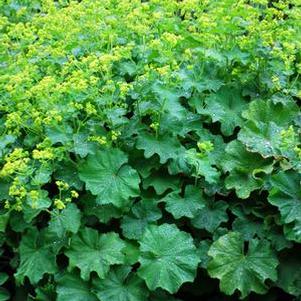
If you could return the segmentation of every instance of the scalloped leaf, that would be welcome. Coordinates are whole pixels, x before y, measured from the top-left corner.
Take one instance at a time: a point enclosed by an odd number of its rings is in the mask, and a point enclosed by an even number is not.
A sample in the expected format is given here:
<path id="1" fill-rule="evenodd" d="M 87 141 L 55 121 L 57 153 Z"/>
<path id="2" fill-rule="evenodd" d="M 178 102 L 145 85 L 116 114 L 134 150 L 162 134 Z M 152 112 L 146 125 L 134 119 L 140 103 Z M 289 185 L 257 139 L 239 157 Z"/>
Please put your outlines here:
<path id="1" fill-rule="evenodd" d="M 252 291 L 263 295 L 267 290 L 267 286 L 265 282 L 268 278 L 275 282 L 277 279 L 277 271 L 278 261 L 268 242 L 262 240 L 252 239 L 249 243 L 248 250 L 244 252 L 244 240 L 241 234 L 236 232 L 231 232 L 219 238 L 219 239 L 212 244 L 207 254 L 212 258 L 208 265 L 208 272 L 211 277 L 216 278 L 220 280 L 220 287 L 221 291 L 228 295 L 232 295 L 238 289 L 241 293 L 241 298 L 245 298 Z"/>
<path id="2" fill-rule="evenodd" d="M 137 172 L 127 164 L 128 158 L 123 152 L 118 149 L 108 149 L 96 152 L 94 155 L 88 155 L 87 160 L 82 163 L 79 168 L 79 178 L 86 183 L 86 188 L 91 191 L 92 194 L 97 196 L 97 202 L 100 204 L 112 204 L 118 207 L 122 207 L 126 205 L 131 197 L 139 196 L 139 187 L 140 179 Z"/>
<path id="3" fill-rule="evenodd" d="M 140 242 L 140 248 L 141 254 L 139 261 L 141 265 L 138 270 L 138 275 L 145 280 L 147 285 L 150 290 L 154 290 L 157 288 L 162 288 L 171 293 L 175 293 L 184 282 L 192 282 L 195 277 L 198 264 L 200 260 L 197 253 L 197 250 L 193 242 L 192 238 L 188 233 L 181 231 L 174 225 L 167 224 L 163 224 L 159 226 L 152 225 L 147 228 Z"/>

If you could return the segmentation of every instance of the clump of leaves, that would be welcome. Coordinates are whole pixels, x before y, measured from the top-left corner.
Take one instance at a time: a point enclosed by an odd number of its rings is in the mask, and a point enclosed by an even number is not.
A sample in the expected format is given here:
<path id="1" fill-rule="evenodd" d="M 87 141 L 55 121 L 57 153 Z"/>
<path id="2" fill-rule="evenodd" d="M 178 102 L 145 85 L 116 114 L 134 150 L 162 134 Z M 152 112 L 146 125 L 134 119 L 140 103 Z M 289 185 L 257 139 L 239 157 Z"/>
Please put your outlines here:
<path id="1" fill-rule="evenodd" d="M 198 299 L 211 300 L 278 300 L 276 295 L 293 299 L 301 297 L 301 188 L 300 101 L 301 97 L 300 24 L 301 7 L 299 1 L 171 0 L 130 1 L 4 0 L 0 2 L 0 92 L 0 294 L 0 300 L 87 301 L 173 301 Z"/>

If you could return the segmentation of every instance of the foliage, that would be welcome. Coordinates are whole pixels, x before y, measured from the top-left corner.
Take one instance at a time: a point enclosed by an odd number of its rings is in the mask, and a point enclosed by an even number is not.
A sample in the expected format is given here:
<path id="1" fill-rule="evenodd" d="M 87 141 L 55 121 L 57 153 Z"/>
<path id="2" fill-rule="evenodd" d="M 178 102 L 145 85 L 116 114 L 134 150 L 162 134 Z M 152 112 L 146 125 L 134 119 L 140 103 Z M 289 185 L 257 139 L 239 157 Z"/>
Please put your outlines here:
<path id="1" fill-rule="evenodd" d="M 301 4 L 299 0 L 241 0 L 130 0 L 81 0 L 2 0 L 0 4 L 0 241 L 0 300 L 86 301 L 109 300 L 125 301 L 228 300 L 278 300 L 276 296 L 301 300 L 301 188 L 300 102 L 301 98 Z"/>

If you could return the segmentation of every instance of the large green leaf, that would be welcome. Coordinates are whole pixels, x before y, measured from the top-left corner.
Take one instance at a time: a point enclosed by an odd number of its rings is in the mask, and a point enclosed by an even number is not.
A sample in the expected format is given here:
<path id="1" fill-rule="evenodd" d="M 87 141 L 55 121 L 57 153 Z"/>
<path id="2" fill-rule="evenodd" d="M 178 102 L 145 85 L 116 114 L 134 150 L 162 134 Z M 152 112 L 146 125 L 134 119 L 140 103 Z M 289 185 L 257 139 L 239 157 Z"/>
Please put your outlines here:
<path id="1" fill-rule="evenodd" d="M 277 279 L 277 269 L 278 261 L 268 242 L 255 239 L 253 239 L 249 242 L 248 251 L 244 250 L 244 241 L 242 235 L 236 232 L 231 232 L 223 236 L 213 243 L 208 252 L 208 255 L 213 258 L 208 265 L 208 272 L 211 277 L 220 279 L 220 287 L 221 291 L 229 295 L 233 294 L 238 289 L 241 293 L 241 297 L 244 298 L 252 291 L 261 294 L 265 293 L 267 290 L 267 286 L 265 282 L 268 278 L 275 282 Z"/>
<path id="2" fill-rule="evenodd" d="M 139 184 L 140 180 L 137 172 L 127 164 L 127 157 L 123 152 L 118 149 L 107 149 L 105 150 L 96 152 L 94 155 L 89 155 L 86 160 L 79 166 L 79 173 L 80 179 L 86 183 L 86 188 L 92 192 L 92 194 L 97 195 L 97 201 L 101 204 L 112 204 L 118 207 L 123 207 L 128 201 L 130 197 L 138 196 L 139 192 Z"/>
<path id="3" fill-rule="evenodd" d="M 233 170 L 239 170 L 243 172 L 252 174 L 267 171 L 271 171 L 270 167 L 272 163 L 272 160 L 262 158 L 259 154 L 256 154 L 248 151 L 244 145 L 240 141 L 234 140 L 227 144 L 226 149 L 225 148 L 226 153 L 223 158 L 221 163 L 224 170 L 230 172 Z"/>
<path id="4" fill-rule="evenodd" d="M 290 223 L 301 219 L 301 190 L 300 186 L 301 176 L 297 173 L 293 171 L 288 171 L 284 172 L 280 172 L 271 178 L 272 188 L 269 194 L 268 201 L 273 205 L 278 206 L 282 219 L 284 223 Z"/>
<path id="5" fill-rule="evenodd" d="M 203 114 L 206 114 L 210 116 L 213 122 L 217 121 L 221 122 L 221 130 L 224 135 L 228 136 L 232 134 L 236 126 L 241 126 L 243 121 L 241 115 L 242 111 L 246 108 L 247 103 L 241 95 L 241 92 L 237 88 L 224 86 L 215 93 L 213 93 L 205 99 L 206 106 L 204 110 L 203 109 Z"/>
<path id="6" fill-rule="evenodd" d="M 182 150 L 181 144 L 179 142 L 176 137 L 174 137 L 167 135 L 160 136 L 156 137 L 157 136 L 147 133 L 141 133 L 138 138 L 136 145 L 137 149 L 144 150 L 144 157 L 149 158 L 155 154 L 159 156 L 161 165 L 162 164 L 166 163 L 168 159 L 175 158 Z"/>
<path id="7" fill-rule="evenodd" d="M 268 157 L 273 156 L 278 158 L 281 154 L 280 148 L 281 136 L 281 130 L 289 124 L 293 119 L 297 117 L 298 112 L 298 108 L 294 102 L 290 102 L 285 105 L 285 107 L 280 103 L 275 104 L 271 101 L 261 100 L 255 100 L 250 103 L 248 110 L 243 112 L 243 117 L 247 119 L 247 121 L 238 136 L 238 139 L 247 146 L 248 150 L 259 153 L 264 157 Z"/>
<path id="8" fill-rule="evenodd" d="M 179 192 L 175 191 L 168 194 L 161 200 L 166 203 L 165 209 L 173 215 L 177 219 L 184 217 L 192 218 L 196 215 L 197 211 L 205 207 L 203 196 L 200 188 L 190 185 L 185 188 L 185 192 L 184 197 L 180 196 Z"/>
<path id="9" fill-rule="evenodd" d="M 281 139 L 281 128 L 273 122 L 256 124 L 253 120 L 249 120 L 244 126 L 239 133 L 238 138 L 242 143 L 246 145 L 247 149 L 252 152 L 257 152 L 261 154 L 265 158 L 273 156 L 276 157 L 280 156 L 280 152 L 279 148 Z"/>
<path id="10" fill-rule="evenodd" d="M 256 99 L 250 103 L 247 110 L 242 113 L 242 115 L 245 119 L 254 121 L 258 124 L 263 123 L 268 123 L 272 121 L 276 123 L 280 126 L 286 125 L 294 119 L 297 115 L 299 110 L 297 106 L 294 101 L 290 101 L 285 104 L 279 103 L 276 104 L 269 100 Z"/>
<path id="11" fill-rule="evenodd" d="M 57 294 L 57 301 L 68 301 L 72 300 L 77 301 L 96 301 L 98 300 L 94 293 L 93 293 L 91 288 L 88 282 L 83 281 L 77 273 L 67 273 L 57 277 L 56 282 L 57 280 L 57 286 L 56 290 Z"/>
<path id="12" fill-rule="evenodd" d="M 56 272 L 57 268 L 56 263 L 56 255 L 52 246 L 51 242 L 47 241 L 46 237 L 43 232 L 41 233 L 35 228 L 31 228 L 22 238 L 21 243 L 19 247 L 20 259 L 20 264 L 15 275 L 17 281 L 23 283 L 25 277 L 28 277 L 32 284 L 36 284 L 43 276 L 46 273 L 52 274 Z"/>
<path id="13" fill-rule="evenodd" d="M 147 228 L 140 242 L 140 247 L 141 255 L 139 259 L 141 265 L 138 270 L 138 275 L 144 279 L 149 289 L 154 290 L 160 287 L 174 294 L 184 282 L 190 282 L 194 280 L 199 260 L 196 248 L 190 235 L 187 233 L 181 231 L 174 225 L 164 224 L 159 226 L 152 225 Z"/>
<path id="14" fill-rule="evenodd" d="M 256 190 L 261 188 L 264 182 L 260 179 L 256 178 L 251 174 L 245 173 L 242 171 L 238 170 L 234 170 L 229 174 L 225 180 L 225 187 L 228 189 L 235 189 L 235 191 L 238 197 L 242 199 L 245 199 L 249 197 L 252 191 Z"/>
<path id="15" fill-rule="evenodd" d="M 125 266 L 121 266 L 112 268 L 105 279 L 95 279 L 93 282 L 96 294 L 99 300 L 106 301 L 144 301 L 148 300 L 148 295 L 149 293 L 145 285 L 143 280 L 133 273 L 131 273 L 131 267 Z"/>
<path id="16" fill-rule="evenodd" d="M 122 264 L 124 261 L 124 255 L 122 251 L 126 244 L 119 238 L 118 234 L 113 232 L 104 234 L 100 234 L 94 229 L 86 227 L 72 237 L 70 247 L 65 253 L 69 258 L 69 264 L 71 268 L 78 267 L 81 272 L 81 276 L 84 280 L 88 280 L 92 271 L 96 272 L 100 278 L 104 278 L 109 270 L 111 264 Z"/>

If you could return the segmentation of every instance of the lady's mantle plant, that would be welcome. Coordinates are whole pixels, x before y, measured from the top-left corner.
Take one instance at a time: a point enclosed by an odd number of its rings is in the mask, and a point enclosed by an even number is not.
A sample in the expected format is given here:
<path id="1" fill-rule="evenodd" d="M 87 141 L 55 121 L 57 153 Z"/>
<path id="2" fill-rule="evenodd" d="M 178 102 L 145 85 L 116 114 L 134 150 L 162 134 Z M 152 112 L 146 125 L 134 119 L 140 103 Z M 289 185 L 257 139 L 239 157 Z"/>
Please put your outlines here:
<path id="1" fill-rule="evenodd" d="M 301 297 L 301 192 L 300 188 L 301 154 L 300 134 L 301 64 L 301 4 L 299 0 L 241 0 L 169 0 L 74 1 L 64 0 L 3 0 L 0 4 L 0 232 L 0 300 L 83 301 L 167 301 L 200 299 L 209 300 L 276 300 L 287 297 L 296 300 Z"/>

